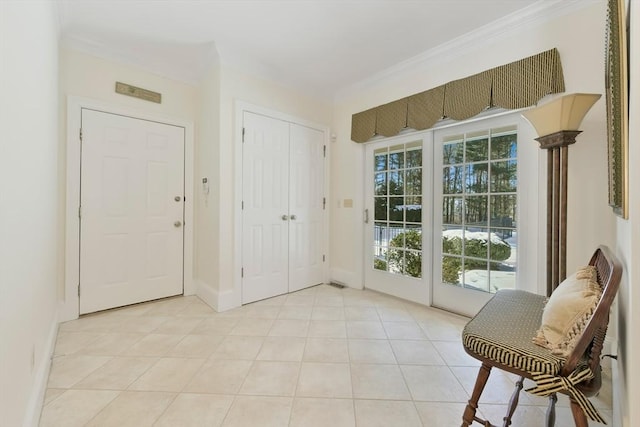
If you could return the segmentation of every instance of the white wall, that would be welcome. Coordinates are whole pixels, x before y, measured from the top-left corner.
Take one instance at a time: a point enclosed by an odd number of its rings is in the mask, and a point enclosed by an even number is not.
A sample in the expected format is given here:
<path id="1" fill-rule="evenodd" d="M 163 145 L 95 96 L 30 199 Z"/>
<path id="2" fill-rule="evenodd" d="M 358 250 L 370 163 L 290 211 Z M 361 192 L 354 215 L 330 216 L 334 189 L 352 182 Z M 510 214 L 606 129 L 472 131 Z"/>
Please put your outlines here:
<path id="1" fill-rule="evenodd" d="M 38 419 L 57 327 L 56 310 L 57 244 L 56 216 L 59 195 L 57 178 L 58 158 L 57 136 L 58 132 L 58 30 L 54 4 L 48 1 L 4 2 L 0 3 L 0 94 L 1 145 L 0 162 L 0 415 L 0 426 L 34 425 Z"/>
<path id="2" fill-rule="evenodd" d="M 556 47 L 560 53 L 565 76 L 566 92 L 583 92 L 604 93 L 604 72 L 603 57 L 605 6 L 603 2 L 590 4 L 586 3 L 569 15 L 525 24 L 511 23 L 498 36 L 485 41 L 477 39 L 428 59 L 344 94 L 336 105 L 334 113 L 334 128 L 338 138 L 332 149 L 332 233 L 331 246 L 333 275 L 353 282 L 348 285 L 359 287 L 362 283 L 362 196 L 363 192 L 362 147 L 350 141 L 351 114 L 412 94 Z M 607 183 L 605 102 L 603 97 L 590 111 L 582 125 L 583 133 L 569 151 L 568 272 L 586 262 L 597 244 L 604 243 L 611 246 L 615 241 L 614 217 L 607 206 Z M 354 209 L 338 207 L 338 199 L 354 198 Z M 540 160 L 532 159 L 535 164 Z"/>
<path id="3" fill-rule="evenodd" d="M 630 44 L 637 47 L 630 50 L 630 91 L 629 162 L 629 220 L 618 218 L 616 222 L 618 243 L 616 248 L 624 267 L 624 271 L 618 301 L 618 310 L 619 346 L 618 350 L 621 386 L 619 388 L 621 400 L 613 402 L 621 407 L 622 418 L 621 425 L 627 427 L 640 425 L 640 407 L 635 403 L 640 393 L 640 367 L 637 362 L 640 351 L 640 283 L 640 267 L 638 263 L 640 259 L 640 167 L 640 147 L 637 143 L 640 137 L 640 52 L 637 48 L 640 44 L 640 15 L 637 2 L 633 4 L 634 12 L 631 16 L 631 29 Z"/>
<path id="4" fill-rule="evenodd" d="M 219 251 L 219 226 L 219 192 L 220 186 L 218 182 L 219 166 L 220 94 L 220 67 L 216 65 L 210 69 L 200 84 L 200 98 L 198 130 L 196 149 L 195 195 L 196 199 L 196 275 L 199 286 L 199 292 L 204 292 L 203 298 L 216 309 L 217 304 L 216 297 L 210 284 L 217 283 Z M 204 194 L 202 182 L 203 177 L 208 180 L 209 194 Z"/>
<path id="5" fill-rule="evenodd" d="M 257 77 L 221 63 L 213 73 L 219 73 L 219 86 L 212 86 L 212 82 L 207 82 L 208 92 L 214 97 L 219 96 L 219 132 L 215 135 L 202 134 L 201 149 L 208 152 L 209 156 L 199 158 L 202 171 L 210 171 L 211 192 L 208 209 L 205 209 L 206 223 L 215 227 L 211 234 L 199 233 L 199 246 L 207 249 L 200 259 L 199 269 L 202 273 L 200 279 L 205 289 L 204 293 L 213 293 L 212 298 L 218 298 L 217 309 L 224 309 L 234 305 L 237 300 L 233 293 L 235 284 L 234 259 L 235 247 L 234 238 L 235 216 L 235 146 L 237 142 L 236 129 L 236 102 L 240 101 L 286 114 L 315 123 L 328 125 L 332 118 L 332 109 L 329 103 L 309 98 L 291 89 Z M 202 120 L 209 120 L 206 115 L 215 113 L 215 106 L 204 109 L 205 115 Z M 214 144 L 213 153 L 207 144 Z"/>

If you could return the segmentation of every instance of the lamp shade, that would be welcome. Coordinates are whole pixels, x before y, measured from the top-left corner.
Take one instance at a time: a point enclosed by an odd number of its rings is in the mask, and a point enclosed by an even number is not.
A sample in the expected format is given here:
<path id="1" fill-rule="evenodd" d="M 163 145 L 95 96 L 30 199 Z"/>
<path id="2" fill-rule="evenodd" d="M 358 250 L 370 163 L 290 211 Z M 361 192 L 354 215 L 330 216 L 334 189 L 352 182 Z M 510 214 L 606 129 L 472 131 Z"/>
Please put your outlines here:
<path id="1" fill-rule="evenodd" d="M 601 96 L 600 94 L 595 94 L 575 93 L 575 94 L 566 95 L 527 111 L 522 114 L 536 130 L 538 136 L 546 136 L 557 132 L 571 130 L 577 131 L 585 115 L 593 105 Z"/>

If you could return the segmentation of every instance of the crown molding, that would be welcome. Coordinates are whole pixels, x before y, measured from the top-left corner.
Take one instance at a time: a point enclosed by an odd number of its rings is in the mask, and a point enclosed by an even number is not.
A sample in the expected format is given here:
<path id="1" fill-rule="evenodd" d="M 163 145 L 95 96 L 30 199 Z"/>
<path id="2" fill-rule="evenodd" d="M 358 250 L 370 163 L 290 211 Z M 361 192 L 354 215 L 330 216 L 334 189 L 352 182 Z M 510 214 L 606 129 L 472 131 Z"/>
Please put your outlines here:
<path id="1" fill-rule="evenodd" d="M 197 45 L 184 45 L 168 43 L 160 43 L 141 40 L 137 43 L 131 43 L 130 38 L 127 43 L 112 43 L 112 38 L 107 36 L 84 37 L 68 32 L 62 34 L 61 41 L 62 47 L 101 58 L 115 61 L 138 67 L 160 76 L 192 85 L 198 85 L 208 70 L 220 63 L 218 52 L 214 43 L 208 43 Z"/>
<path id="2" fill-rule="evenodd" d="M 359 82 L 339 90 L 334 97 L 334 102 L 340 102 L 362 91 L 387 82 L 398 79 L 398 75 L 422 69 L 428 69 L 436 60 L 441 63 L 462 57 L 509 35 L 539 26 L 545 23 L 603 1 L 601 0 L 541 0 L 529 6 L 444 43 L 377 73 Z"/>

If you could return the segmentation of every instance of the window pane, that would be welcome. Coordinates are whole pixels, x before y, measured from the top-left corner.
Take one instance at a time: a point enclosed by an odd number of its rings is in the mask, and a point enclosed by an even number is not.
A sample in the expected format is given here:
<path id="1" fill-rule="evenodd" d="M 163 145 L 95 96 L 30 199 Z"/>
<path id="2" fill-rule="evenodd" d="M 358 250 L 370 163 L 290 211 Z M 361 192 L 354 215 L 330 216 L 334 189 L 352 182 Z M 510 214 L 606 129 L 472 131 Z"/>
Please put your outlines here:
<path id="1" fill-rule="evenodd" d="M 391 247 L 400 248 L 404 248 L 405 246 L 405 234 L 404 229 L 400 227 L 394 227 L 393 232 L 393 238 L 390 240 L 389 245 Z"/>
<path id="2" fill-rule="evenodd" d="M 464 263 L 464 287 L 488 292 L 490 291 L 489 284 L 489 278 L 488 263 L 485 261 L 478 261 L 465 258 Z"/>
<path id="3" fill-rule="evenodd" d="M 488 189 L 488 163 L 475 163 L 477 164 L 466 165 L 466 171 L 465 184 L 467 193 L 487 193 Z"/>
<path id="4" fill-rule="evenodd" d="M 389 272 L 399 274 L 403 274 L 404 270 L 405 270 L 404 265 L 405 267 L 404 251 L 400 249 L 392 249 L 390 248 L 387 253 L 388 267 Z"/>
<path id="5" fill-rule="evenodd" d="M 476 227 L 466 227 L 464 235 L 465 242 L 464 251 L 464 256 L 486 259 L 488 256 L 489 235 L 488 228 Z"/>
<path id="6" fill-rule="evenodd" d="M 517 188 L 517 164 L 515 160 L 492 162 L 491 165 L 491 193 L 515 192 Z"/>
<path id="7" fill-rule="evenodd" d="M 496 233 L 491 233 L 490 255 L 489 258 L 494 261 L 504 261 L 509 259 L 512 254 L 512 250 L 510 244 L 503 239 Z"/>
<path id="8" fill-rule="evenodd" d="M 517 154 L 517 134 L 508 134 L 510 135 L 505 135 L 493 137 L 491 143 L 491 159 L 505 159 L 516 158 Z"/>
<path id="9" fill-rule="evenodd" d="M 488 160 L 488 139 L 484 138 L 471 141 L 467 141 L 466 146 L 466 155 L 465 162 L 469 163 L 479 161 L 484 161 Z"/>
<path id="10" fill-rule="evenodd" d="M 405 197 L 405 207 L 406 217 L 405 221 L 413 223 L 422 223 L 422 198 L 418 196 L 414 196 L 412 197 Z"/>
<path id="11" fill-rule="evenodd" d="M 374 220 L 378 221 L 379 220 L 387 220 L 387 213 L 388 197 L 375 197 L 374 200 L 375 209 L 374 216 Z"/>
<path id="12" fill-rule="evenodd" d="M 510 226 L 506 224 L 511 224 L 515 226 L 516 212 L 516 207 L 517 199 L 516 195 L 499 195 L 495 196 L 491 196 L 491 221 L 492 225 Z"/>
<path id="13" fill-rule="evenodd" d="M 463 233 L 461 229 L 444 229 L 442 236 L 442 250 L 444 254 L 461 255 L 462 253 L 462 239 Z"/>
<path id="14" fill-rule="evenodd" d="M 474 225 L 478 226 L 487 225 L 488 207 L 488 197 L 484 196 L 474 196 L 470 197 L 465 197 L 465 208 L 466 224 L 470 225 Z"/>
<path id="15" fill-rule="evenodd" d="M 507 240 L 513 238 L 515 235 L 515 229 L 511 228 L 495 228 L 491 227 L 491 232 L 503 240 Z M 495 222 L 504 222 L 505 224 L 512 223 L 511 218 L 507 218 L 503 220 L 505 221 L 492 220 L 492 227 Z"/>
<path id="16" fill-rule="evenodd" d="M 422 195 L 422 169 L 411 169 L 406 171 L 406 193 L 404 194 L 411 195 Z"/>
<path id="17" fill-rule="evenodd" d="M 377 246 L 388 246 L 390 238 L 389 237 L 389 229 L 386 222 L 376 222 L 374 225 L 374 244 Z"/>
<path id="18" fill-rule="evenodd" d="M 404 171 L 395 171 L 393 172 L 389 172 L 389 195 L 404 195 Z"/>
<path id="19" fill-rule="evenodd" d="M 443 149 L 443 165 L 463 163 L 464 158 L 464 142 L 456 142 L 444 144 Z"/>
<path id="20" fill-rule="evenodd" d="M 405 246 L 407 249 L 420 250 L 422 249 L 422 232 L 420 226 L 413 226 L 409 225 L 405 230 Z"/>
<path id="21" fill-rule="evenodd" d="M 405 260 L 405 274 L 412 277 L 418 278 L 422 278 L 422 255 L 421 251 L 416 251 L 408 250 L 404 252 Z"/>
<path id="22" fill-rule="evenodd" d="M 387 150 L 386 148 L 382 150 L 376 150 L 374 154 L 374 170 L 377 171 L 383 171 L 387 169 L 388 163 L 387 165 L 388 158 L 387 154 Z"/>
<path id="23" fill-rule="evenodd" d="M 404 145 L 400 145 L 398 146 L 390 147 L 389 152 L 390 150 L 389 159 L 389 169 L 397 169 L 404 168 Z"/>
<path id="24" fill-rule="evenodd" d="M 463 178 L 463 166 L 452 166 L 443 168 L 443 194 L 459 194 L 463 192 L 463 188 L 462 184 Z"/>
<path id="25" fill-rule="evenodd" d="M 448 284 L 456 285 L 460 285 L 460 277 L 462 262 L 461 258 L 447 256 L 443 256 L 442 261 L 442 282 Z"/>
<path id="26" fill-rule="evenodd" d="M 443 215 L 443 224 L 453 224 L 460 225 L 462 224 L 463 210 L 463 197 L 443 197 L 443 205 L 442 209 Z"/>
<path id="27" fill-rule="evenodd" d="M 404 221 L 404 197 L 389 197 L 389 221 L 396 221 L 400 222 Z"/>
<path id="28" fill-rule="evenodd" d="M 422 148 L 412 148 L 409 146 L 407 146 L 406 159 L 406 167 L 411 168 L 422 167 Z"/>
<path id="29" fill-rule="evenodd" d="M 373 265 L 374 269 L 379 270 L 385 271 L 388 269 L 387 260 L 387 249 L 380 247 L 374 247 L 374 256 Z"/>
<path id="30" fill-rule="evenodd" d="M 515 268 L 507 266 L 501 263 L 490 263 L 490 270 L 489 274 L 491 286 L 491 292 L 495 293 L 498 289 L 515 289 L 516 285 L 516 277 Z"/>
<path id="31" fill-rule="evenodd" d="M 381 173 L 376 173 L 374 176 L 374 194 L 377 195 L 387 195 L 387 173 L 383 172 Z"/>

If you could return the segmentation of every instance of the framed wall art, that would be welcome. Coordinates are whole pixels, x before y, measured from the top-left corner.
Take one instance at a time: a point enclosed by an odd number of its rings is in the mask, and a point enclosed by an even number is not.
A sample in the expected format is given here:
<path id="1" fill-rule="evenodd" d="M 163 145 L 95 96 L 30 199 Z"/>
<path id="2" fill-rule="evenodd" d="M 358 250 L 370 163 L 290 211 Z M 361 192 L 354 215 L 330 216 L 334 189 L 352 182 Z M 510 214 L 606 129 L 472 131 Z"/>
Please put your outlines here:
<path id="1" fill-rule="evenodd" d="M 609 204 L 616 214 L 624 218 L 628 217 L 628 79 L 627 20 L 625 10 L 625 0 L 608 0 L 608 7 L 606 33 L 605 84 L 607 111 L 608 156 L 609 186 Z"/>

